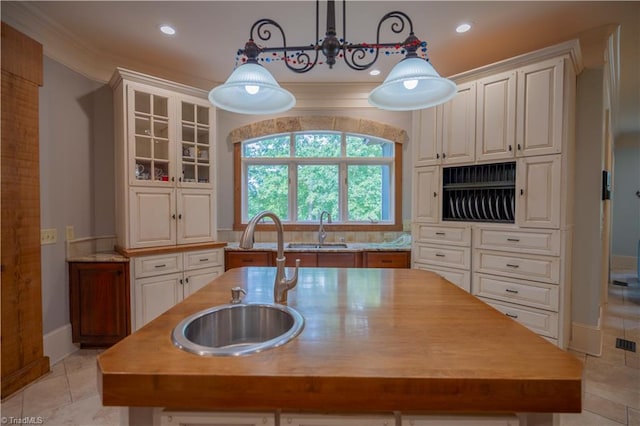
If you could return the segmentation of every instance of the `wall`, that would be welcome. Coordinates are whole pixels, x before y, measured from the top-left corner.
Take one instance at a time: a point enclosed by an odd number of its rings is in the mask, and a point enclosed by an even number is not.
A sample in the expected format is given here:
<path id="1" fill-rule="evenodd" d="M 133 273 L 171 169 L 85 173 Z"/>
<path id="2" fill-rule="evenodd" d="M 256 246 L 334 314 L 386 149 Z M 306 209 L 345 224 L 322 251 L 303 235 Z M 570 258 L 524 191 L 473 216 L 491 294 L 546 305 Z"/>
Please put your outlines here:
<path id="1" fill-rule="evenodd" d="M 351 106 L 347 106 L 349 102 L 349 97 L 344 88 L 338 89 L 329 85 L 316 86 L 323 92 L 317 94 L 317 98 L 307 92 L 303 94 L 304 99 L 300 99 L 294 87 L 290 89 L 298 98 L 298 103 L 303 105 L 276 116 L 338 115 L 375 120 L 405 129 L 409 134 L 410 140 L 403 145 L 403 198 L 402 215 L 404 220 L 410 220 L 411 214 L 411 170 L 412 164 L 411 145 L 417 142 L 411 141 L 411 112 L 397 112 L 383 111 L 373 107 L 363 106 L 361 99 L 354 99 Z M 218 195 L 218 230 L 223 232 L 233 229 L 233 187 L 230 183 L 233 178 L 233 147 L 226 137 L 235 128 L 257 121 L 263 120 L 271 117 L 263 116 L 251 116 L 232 113 L 217 109 L 217 121 L 218 125 L 216 134 L 217 142 L 217 181 L 224 184 L 217 185 Z M 334 100 L 328 99 L 323 99 L 326 93 L 340 93 L 339 99 L 333 94 Z M 309 107 L 305 105 L 322 105 L 322 107 Z M 311 90 L 307 87 L 299 90 Z"/>
<path id="2" fill-rule="evenodd" d="M 106 85 L 91 80 L 44 56 L 44 83 L 40 91 L 40 161 L 41 225 L 42 229 L 53 228 L 57 229 L 57 243 L 43 246 L 41 251 L 42 267 L 43 329 L 45 334 L 69 324 L 68 273 L 65 258 L 65 230 L 68 225 L 74 226 L 75 238 L 114 234 L 113 119 L 111 89 Z"/>
<path id="3" fill-rule="evenodd" d="M 640 236 L 640 199 L 636 195 L 636 191 L 640 191 L 640 133 L 635 132 L 618 136 L 614 143 L 614 152 L 613 187 L 612 198 L 613 202 L 612 247 L 612 255 L 614 259 L 618 258 L 621 266 L 628 265 L 635 269 L 635 264 Z"/>
<path id="4" fill-rule="evenodd" d="M 576 145 L 575 179 L 576 183 L 573 252 L 574 263 L 572 285 L 572 319 L 574 323 L 597 327 L 600 318 L 601 290 L 601 237 L 600 232 L 601 210 L 601 194 L 600 190 L 601 174 L 604 159 L 603 152 L 604 131 L 603 126 L 603 69 L 585 69 L 577 78 Z"/>

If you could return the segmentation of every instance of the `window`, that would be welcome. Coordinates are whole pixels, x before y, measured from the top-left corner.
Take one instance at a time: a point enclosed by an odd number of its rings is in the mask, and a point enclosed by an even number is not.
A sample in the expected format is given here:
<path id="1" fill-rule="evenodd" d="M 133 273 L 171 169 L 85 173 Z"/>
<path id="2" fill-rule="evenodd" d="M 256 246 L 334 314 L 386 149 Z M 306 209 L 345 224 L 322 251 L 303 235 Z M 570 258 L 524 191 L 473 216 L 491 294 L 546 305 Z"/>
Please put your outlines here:
<path id="1" fill-rule="evenodd" d="M 400 145 L 388 140 L 364 135 L 332 131 L 307 131 L 274 135 L 242 141 L 236 149 L 236 180 L 237 196 L 240 200 L 236 205 L 236 224 L 246 224 L 251 217 L 263 210 L 270 210 L 277 214 L 289 229 L 305 229 L 305 225 L 316 227 L 322 211 L 330 212 L 334 229 L 346 230 L 366 226 L 373 228 L 395 229 L 400 221 L 399 196 L 400 192 L 401 160 Z"/>

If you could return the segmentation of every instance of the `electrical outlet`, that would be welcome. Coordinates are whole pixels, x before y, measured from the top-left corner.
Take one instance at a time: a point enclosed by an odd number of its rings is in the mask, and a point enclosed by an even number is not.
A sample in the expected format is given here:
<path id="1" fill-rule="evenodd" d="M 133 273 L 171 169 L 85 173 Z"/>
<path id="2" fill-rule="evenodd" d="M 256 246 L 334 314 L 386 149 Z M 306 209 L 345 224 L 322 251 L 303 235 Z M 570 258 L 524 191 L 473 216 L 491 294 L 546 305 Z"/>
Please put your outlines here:
<path id="1" fill-rule="evenodd" d="M 57 242 L 57 230 L 56 228 L 52 228 L 50 229 L 42 229 L 41 232 L 41 245 L 49 244 L 53 244 Z"/>
<path id="2" fill-rule="evenodd" d="M 74 225 L 68 225 L 66 228 L 66 239 L 67 241 L 75 239 Z"/>
<path id="3" fill-rule="evenodd" d="M 405 219 L 404 221 L 403 219 L 403 231 L 406 232 L 411 232 L 411 220 L 409 220 Z"/>

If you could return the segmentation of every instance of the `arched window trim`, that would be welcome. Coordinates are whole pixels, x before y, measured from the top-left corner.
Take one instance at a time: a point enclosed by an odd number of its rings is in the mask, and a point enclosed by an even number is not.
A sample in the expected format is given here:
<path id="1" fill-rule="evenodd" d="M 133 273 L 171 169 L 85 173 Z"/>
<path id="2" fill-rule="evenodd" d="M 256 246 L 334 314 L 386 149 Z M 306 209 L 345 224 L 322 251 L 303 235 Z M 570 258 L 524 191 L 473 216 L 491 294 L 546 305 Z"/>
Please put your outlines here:
<path id="1" fill-rule="evenodd" d="M 242 171 L 241 160 L 242 141 L 266 137 L 274 135 L 304 131 L 336 131 L 364 135 L 389 140 L 395 142 L 394 183 L 394 223 L 388 224 L 336 224 L 327 226 L 327 230 L 340 231 L 402 231 L 402 148 L 401 144 L 407 140 L 407 134 L 405 130 L 392 126 L 370 120 L 347 117 L 323 116 L 303 116 L 301 117 L 283 117 L 265 120 L 249 124 L 233 130 L 229 135 L 229 139 L 234 145 L 234 230 L 243 230 L 247 223 L 242 221 Z M 303 224 L 289 223 L 284 225 L 286 231 L 317 231 L 317 224 Z M 258 230 L 271 230 L 273 225 L 259 225 Z"/>

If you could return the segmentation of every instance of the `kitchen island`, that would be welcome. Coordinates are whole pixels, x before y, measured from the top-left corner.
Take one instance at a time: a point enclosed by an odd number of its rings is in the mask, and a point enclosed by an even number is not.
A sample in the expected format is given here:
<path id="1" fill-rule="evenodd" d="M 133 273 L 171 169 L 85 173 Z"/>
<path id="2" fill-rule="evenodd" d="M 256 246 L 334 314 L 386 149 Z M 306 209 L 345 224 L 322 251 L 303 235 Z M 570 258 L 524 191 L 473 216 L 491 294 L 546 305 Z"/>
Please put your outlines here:
<path id="1" fill-rule="evenodd" d="M 274 267 L 255 267 L 230 270 L 156 319 L 98 356 L 98 384 L 104 405 L 129 407 L 130 424 L 152 423 L 153 407 L 168 407 L 175 410 L 203 410 L 388 413 L 549 413 L 581 411 L 583 366 L 580 361 L 434 273 L 420 270 L 396 269 L 300 268 L 298 284 L 289 294 L 288 303 L 305 317 L 305 326 L 300 336 L 283 346 L 244 357 L 202 357 L 174 348 L 170 336 L 174 327 L 187 316 L 215 305 L 229 303 L 231 287 L 240 286 L 247 291 L 244 303 L 273 302 Z M 551 425 L 553 415 L 526 415 L 522 418 L 532 417 Z"/>

